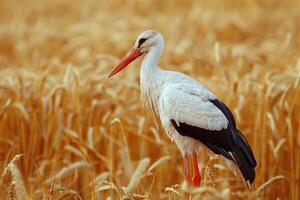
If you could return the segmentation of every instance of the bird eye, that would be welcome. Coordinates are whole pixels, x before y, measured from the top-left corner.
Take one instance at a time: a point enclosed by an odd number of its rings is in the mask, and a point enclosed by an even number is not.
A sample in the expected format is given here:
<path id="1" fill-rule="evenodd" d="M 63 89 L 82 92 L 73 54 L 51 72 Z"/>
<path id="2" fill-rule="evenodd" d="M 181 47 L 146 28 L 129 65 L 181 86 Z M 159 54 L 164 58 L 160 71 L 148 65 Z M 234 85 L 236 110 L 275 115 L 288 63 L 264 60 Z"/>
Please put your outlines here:
<path id="1" fill-rule="evenodd" d="M 140 46 L 148 39 L 146 38 L 141 38 L 138 43 L 138 47 L 142 47 Z"/>

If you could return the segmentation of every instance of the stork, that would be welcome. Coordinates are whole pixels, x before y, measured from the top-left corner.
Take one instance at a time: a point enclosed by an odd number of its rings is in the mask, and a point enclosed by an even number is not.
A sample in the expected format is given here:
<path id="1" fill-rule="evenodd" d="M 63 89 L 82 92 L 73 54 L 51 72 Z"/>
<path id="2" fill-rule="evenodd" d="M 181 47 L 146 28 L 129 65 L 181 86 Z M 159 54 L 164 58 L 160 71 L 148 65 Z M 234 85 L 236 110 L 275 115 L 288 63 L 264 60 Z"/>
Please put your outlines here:
<path id="1" fill-rule="evenodd" d="M 162 125 L 170 139 L 175 142 L 182 154 L 183 158 L 183 168 L 185 179 L 194 186 L 200 186 L 201 176 L 198 166 L 197 158 L 199 147 L 206 147 L 214 153 L 222 155 L 225 159 L 238 168 L 249 187 L 255 178 L 255 168 L 257 164 L 252 151 L 246 139 L 241 132 L 237 129 L 235 120 L 232 113 L 224 103 L 213 93 L 197 81 L 184 74 L 173 71 L 162 70 L 158 67 L 157 63 L 162 54 L 164 46 L 164 40 L 162 35 L 158 32 L 154 30 L 147 30 L 139 35 L 132 49 L 120 61 L 112 70 L 109 77 L 111 77 L 119 72 L 140 56 L 144 55 L 140 71 L 140 77 L 141 93 L 144 101 L 149 107 L 160 119 Z M 191 155 L 192 163 L 188 160 Z M 190 169 L 193 168 L 193 177 Z"/>

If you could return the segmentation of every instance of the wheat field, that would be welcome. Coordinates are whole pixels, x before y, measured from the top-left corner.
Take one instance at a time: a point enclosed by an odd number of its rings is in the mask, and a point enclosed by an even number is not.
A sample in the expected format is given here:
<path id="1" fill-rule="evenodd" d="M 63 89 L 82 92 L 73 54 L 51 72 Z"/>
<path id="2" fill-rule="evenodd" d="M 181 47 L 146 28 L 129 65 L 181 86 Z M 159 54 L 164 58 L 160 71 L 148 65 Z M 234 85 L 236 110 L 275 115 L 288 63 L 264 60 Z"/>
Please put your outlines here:
<path id="1" fill-rule="evenodd" d="M 0 5 L 0 194 L 1 199 L 107 199 L 182 199 L 187 196 L 193 199 L 289 199 L 296 200 L 300 199 L 300 39 L 300 0 L 277 1 L 273 0 L 203 0 L 199 1 L 185 0 L 164 1 L 154 0 L 73 1 L 61 0 L 29 1 L 1 0 Z M 164 54 L 159 63 L 162 68 L 183 72 L 202 82 L 221 98 L 231 109 L 237 121 L 238 126 L 246 136 L 253 150 L 258 163 L 255 183 L 250 190 L 246 188 L 242 180 L 234 176 L 226 167 L 223 159 L 201 149 L 199 158 L 202 174 L 202 184 L 200 188 L 191 188 L 184 182 L 181 155 L 176 146 L 166 137 L 163 129 L 142 105 L 139 87 L 139 61 L 131 64 L 125 71 L 110 79 L 106 77 L 118 61 L 132 46 L 138 34 L 148 29 L 155 29 L 164 34 L 166 45 Z"/>

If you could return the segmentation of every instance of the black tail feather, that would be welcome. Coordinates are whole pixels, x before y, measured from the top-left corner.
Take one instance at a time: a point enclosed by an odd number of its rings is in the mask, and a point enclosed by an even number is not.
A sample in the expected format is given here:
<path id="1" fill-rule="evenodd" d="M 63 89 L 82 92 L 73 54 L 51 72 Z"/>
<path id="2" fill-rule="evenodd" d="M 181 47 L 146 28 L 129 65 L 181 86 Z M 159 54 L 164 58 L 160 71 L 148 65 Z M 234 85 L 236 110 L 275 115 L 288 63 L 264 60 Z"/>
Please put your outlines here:
<path id="1" fill-rule="evenodd" d="M 234 162 L 238 162 L 236 163 L 242 174 L 245 180 L 250 182 L 251 184 L 254 181 L 255 177 L 255 167 L 252 165 L 251 164 L 247 158 L 244 153 L 241 149 L 237 149 L 233 151 L 232 154 L 234 158 Z"/>
<path id="2" fill-rule="evenodd" d="M 237 131 L 238 132 L 237 134 L 240 142 L 243 153 L 244 153 L 249 161 L 254 168 L 257 164 L 257 163 L 254 156 L 250 146 L 247 141 L 244 135 L 238 130 Z"/>
<path id="3" fill-rule="evenodd" d="M 242 174 L 245 179 L 246 180 L 247 180 L 251 183 L 254 181 L 255 177 L 255 168 L 257 164 L 252 151 L 248 143 L 242 134 L 237 130 L 236 136 L 238 140 L 238 145 L 232 152 L 234 159 Z"/>
<path id="4" fill-rule="evenodd" d="M 247 181 L 248 179 L 251 184 L 254 181 L 255 177 L 255 172 L 254 168 L 255 168 L 257 164 L 254 156 L 249 144 L 243 134 L 236 128 L 236 124 L 233 115 L 227 106 L 221 101 L 217 99 L 212 99 L 211 102 L 221 110 L 226 117 L 229 123 L 228 125 L 229 127 L 229 131 L 233 143 L 232 148 L 234 149 L 231 149 L 233 156 L 236 161 L 235 161 L 238 166 L 244 177 Z M 227 151 L 230 149 L 226 149 Z"/>

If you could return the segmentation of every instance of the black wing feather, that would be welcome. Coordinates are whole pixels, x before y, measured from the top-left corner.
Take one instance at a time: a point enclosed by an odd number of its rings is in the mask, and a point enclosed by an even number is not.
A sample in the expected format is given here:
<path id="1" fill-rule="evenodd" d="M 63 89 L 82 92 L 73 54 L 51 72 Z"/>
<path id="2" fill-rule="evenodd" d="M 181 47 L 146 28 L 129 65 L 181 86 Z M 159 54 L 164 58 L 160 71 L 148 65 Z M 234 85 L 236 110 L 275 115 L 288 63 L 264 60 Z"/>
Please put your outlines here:
<path id="1" fill-rule="evenodd" d="M 235 145 L 237 145 L 241 148 L 242 148 L 244 153 L 247 155 L 247 159 L 251 162 L 253 166 L 256 166 L 257 164 L 254 156 L 250 146 L 247 141 L 245 137 L 236 127 L 236 125 L 235 120 L 233 115 L 227 106 L 221 101 L 216 98 L 216 99 L 210 101 L 221 110 L 229 122 L 230 133 Z"/>
<path id="2" fill-rule="evenodd" d="M 254 169 L 257 164 L 252 151 L 248 143 L 245 138 L 240 131 L 236 128 L 236 124 L 233 115 L 225 104 L 217 99 L 213 99 L 215 100 L 210 100 L 213 104 L 221 110 L 226 117 L 229 123 L 226 129 L 218 130 L 220 131 L 204 129 L 200 127 L 192 126 L 185 123 L 179 122 L 179 127 L 175 120 L 171 118 L 171 122 L 178 133 L 184 136 L 188 136 L 200 141 L 216 154 L 222 155 L 228 159 L 232 160 L 239 168 L 242 173 L 243 177 L 251 183 L 255 180 L 255 171 Z"/>

